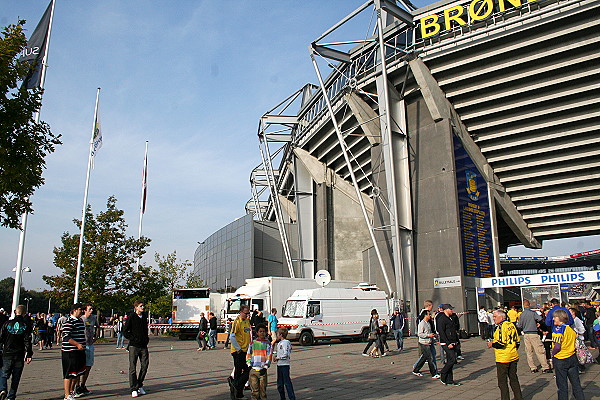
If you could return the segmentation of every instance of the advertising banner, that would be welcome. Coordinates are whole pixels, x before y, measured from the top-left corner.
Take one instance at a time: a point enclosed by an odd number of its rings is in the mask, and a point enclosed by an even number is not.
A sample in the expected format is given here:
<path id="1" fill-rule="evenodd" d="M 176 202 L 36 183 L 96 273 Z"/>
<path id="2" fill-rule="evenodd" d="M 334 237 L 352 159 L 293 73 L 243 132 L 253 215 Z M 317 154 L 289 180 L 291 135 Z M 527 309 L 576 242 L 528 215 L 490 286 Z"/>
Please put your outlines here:
<path id="1" fill-rule="evenodd" d="M 491 277 L 495 275 L 489 201 L 487 183 L 463 147 L 459 139 L 454 135 L 454 149 L 458 195 L 458 207 L 460 224 L 463 261 L 463 272 L 466 277 Z"/>

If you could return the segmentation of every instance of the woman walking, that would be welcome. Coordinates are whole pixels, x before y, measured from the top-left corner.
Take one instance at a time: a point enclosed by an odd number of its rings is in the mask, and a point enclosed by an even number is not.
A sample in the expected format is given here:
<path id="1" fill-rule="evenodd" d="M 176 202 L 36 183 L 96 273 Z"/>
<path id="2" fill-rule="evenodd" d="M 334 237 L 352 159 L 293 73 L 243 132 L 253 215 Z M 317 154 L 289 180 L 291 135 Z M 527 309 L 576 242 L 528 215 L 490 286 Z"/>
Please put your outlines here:
<path id="1" fill-rule="evenodd" d="M 384 356 L 386 355 L 383 350 L 380 339 L 379 334 L 380 336 L 379 321 L 378 323 L 379 316 L 377 310 L 373 309 L 371 312 L 371 317 L 369 325 L 368 343 L 363 351 L 362 355 L 368 357 L 369 355 L 368 351 L 372 344 L 375 343 L 375 346 L 378 347 L 381 355 Z"/>
<path id="2" fill-rule="evenodd" d="M 553 365 L 555 370 L 556 382 L 558 389 L 558 400 L 568 400 L 569 396 L 568 391 L 568 382 L 570 382 L 573 394 L 576 400 L 584 400 L 583 390 L 580 383 L 578 361 L 575 346 L 577 334 L 571 327 L 567 325 L 569 318 L 567 311 L 559 309 L 554 311 L 553 319 L 554 325 L 552 332 L 552 340 L 554 345 L 552 351 L 552 355 Z"/>

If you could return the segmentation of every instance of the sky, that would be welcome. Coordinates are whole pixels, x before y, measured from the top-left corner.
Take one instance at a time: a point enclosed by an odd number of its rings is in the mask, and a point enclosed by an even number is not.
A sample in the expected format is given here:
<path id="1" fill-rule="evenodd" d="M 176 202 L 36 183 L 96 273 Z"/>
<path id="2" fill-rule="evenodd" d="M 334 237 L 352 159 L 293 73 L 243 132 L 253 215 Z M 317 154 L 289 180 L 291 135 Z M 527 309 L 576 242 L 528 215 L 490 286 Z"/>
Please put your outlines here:
<path id="1" fill-rule="evenodd" d="M 142 233 L 153 240 L 143 261 L 153 266 L 155 251 L 163 255 L 176 251 L 179 258 L 192 260 L 197 244 L 214 232 L 245 213 L 244 206 L 250 195 L 249 173 L 260 161 L 256 132 L 260 116 L 307 83 L 318 83 L 307 48 L 313 40 L 361 4 L 365 0 L 291 1 L 215 1 L 181 0 L 174 2 L 151 0 L 108 0 L 98 1 L 57 0 L 53 25 L 41 119 L 50 124 L 53 132 L 62 134 L 62 145 L 47 158 L 46 182 L 32 197 L 34 212 L 28 219 L 23 266 L 32 268 L 32 272 L 24 275 L 23 285 L 29 289 L 46 289 L 42 276 L 61 273 L 53 264 L 53 248 L 59 245 L 62 232 L 78 233 L 79 229 L 71 220 L 81 217 L 87 161 L 97 87 L 101 87 L 99 114 L 102 125 L 103 146 L 98 152 L 90 183 L 89 202 L 95 215 L 105 209 L 107 197 L 114 195 L 118 200 L 117 206 L 124 210 L 129 235 L 137 237 L 144 145 L 149 142 L 148 158 L 149 168 L 147 204 Z M 0 27 L 25 19 L 29 38 L 48 4 L 48 0 L 0 0 Z M 0 279 L 14 275 L 20 231 L 0 228 Z M 546 243 L 535 255 L 562 255 L 598 248 L 598 236 Z M 369 10 L 337 35 L 344 40 L 362 39 L 372 29 L 373 15 Z M 511 248 L 511 255 L 530 255 L 530 250 Z M 419 7 L 433 1 L 413 1 Z"/>

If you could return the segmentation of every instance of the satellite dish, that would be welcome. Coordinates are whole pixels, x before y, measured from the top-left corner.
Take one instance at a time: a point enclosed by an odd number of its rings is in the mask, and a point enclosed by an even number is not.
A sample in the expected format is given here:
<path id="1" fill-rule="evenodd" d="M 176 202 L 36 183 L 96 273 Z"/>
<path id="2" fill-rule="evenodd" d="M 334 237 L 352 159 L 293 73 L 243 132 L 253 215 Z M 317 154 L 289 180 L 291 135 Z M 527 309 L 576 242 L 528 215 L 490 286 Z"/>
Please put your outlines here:
<path id="1" fill-rule="evenodd" d="M 326 270 L 320 270 L 316 272 L 315 276 L 315 280 L 317 284 L 323 287 L 329 284 L 331 280 L 331 276 L 329 272 Z"/>

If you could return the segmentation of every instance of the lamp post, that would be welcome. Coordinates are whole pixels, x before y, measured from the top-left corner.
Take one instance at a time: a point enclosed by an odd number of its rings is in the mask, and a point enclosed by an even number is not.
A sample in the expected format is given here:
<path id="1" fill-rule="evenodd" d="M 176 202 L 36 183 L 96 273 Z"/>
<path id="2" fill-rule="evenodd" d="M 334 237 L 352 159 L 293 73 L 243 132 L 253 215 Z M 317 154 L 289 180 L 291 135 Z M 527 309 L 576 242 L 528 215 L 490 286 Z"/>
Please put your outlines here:
<path id="1" fill-rule="evenodd" d="M 15 315 L 14 312 L 18 304 L 20 296 L 20 292 L 22 281 L 22 272 L 31 272 L 31 269 L 29 267 L 21 268 L 16 267 L 11 271 L 15 272 L 15 281 L 13 295 L 11 314 L 13 319 Z"/>
<path id="2" fill-rule="evenodd" d="M 29 302 L 33 299 L 30 297 L 25 297 L 24 300 L 25 301 L 27 302 L 26 311 L 27 315 L 29 312 Z"/>

